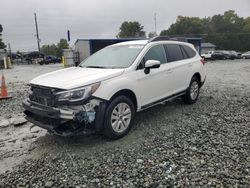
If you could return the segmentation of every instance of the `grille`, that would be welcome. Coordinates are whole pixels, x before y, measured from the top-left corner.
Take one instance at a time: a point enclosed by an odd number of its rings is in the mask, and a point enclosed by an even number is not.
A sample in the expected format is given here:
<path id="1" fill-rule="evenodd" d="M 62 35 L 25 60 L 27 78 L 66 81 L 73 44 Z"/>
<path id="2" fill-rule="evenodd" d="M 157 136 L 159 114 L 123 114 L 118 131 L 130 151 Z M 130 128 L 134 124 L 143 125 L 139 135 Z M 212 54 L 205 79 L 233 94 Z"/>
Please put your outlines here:
<path id="1" fill-rule="evenodd" d="M 55 95 L 52 93 L 55 92 L 55 89 L 42 87 L 35 86 L 31 86 L 31 92 L 29 96 L 30 100 L 46 106 L 50 106 L 51 107 L 55 105 Z"/>

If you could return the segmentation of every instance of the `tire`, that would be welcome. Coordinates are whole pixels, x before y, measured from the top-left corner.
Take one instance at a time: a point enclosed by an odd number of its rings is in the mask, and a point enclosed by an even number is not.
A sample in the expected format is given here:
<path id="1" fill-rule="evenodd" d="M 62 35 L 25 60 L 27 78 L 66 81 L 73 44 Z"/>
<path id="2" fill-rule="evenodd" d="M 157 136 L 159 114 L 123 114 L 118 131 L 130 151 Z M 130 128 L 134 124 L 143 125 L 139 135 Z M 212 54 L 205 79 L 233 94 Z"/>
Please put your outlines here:
<path id="1" fill-rule="evenodd" d="M 187 104 L 194 104 L 197 100 L 199 96 L 200 90 L 200 84 L 201 86 L 199 79 L 197 77 L 193 77 L 190 82 L 190 84 L 185 95 L 183 97 L 183 101 Z"/>
<path id="2" fill-rule="evenodd" d="M 112 139 L 116 139 L 120 138 L 124 136 L 128 133 L 131 128 L 135 113 L 135 108 L 133 103 L 128 97 L 124 96 L 118 96 L 111 101 L 107 108 L 106 113 L 105 111 L 104 130 L 104 135 L 109 138 Z"/>

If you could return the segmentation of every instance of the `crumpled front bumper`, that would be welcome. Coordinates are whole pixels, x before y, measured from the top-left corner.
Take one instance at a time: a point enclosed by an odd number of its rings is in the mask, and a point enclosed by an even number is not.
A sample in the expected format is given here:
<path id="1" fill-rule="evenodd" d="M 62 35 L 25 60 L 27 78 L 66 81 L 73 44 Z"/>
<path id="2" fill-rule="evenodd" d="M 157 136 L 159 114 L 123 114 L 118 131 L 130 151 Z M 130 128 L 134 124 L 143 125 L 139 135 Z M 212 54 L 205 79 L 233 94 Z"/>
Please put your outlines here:
<path id="1" fill-rule="evenodd" d="M 74 113 L 73 111 L 68 111 L 57 108 L 50 107 L 39 104 L 40 103 L 33 102 L 27 99 L 28 100 L 23 101 L 23 106 L 25 110 L 24 112 L 26 115 L 26 119 L 34 124 L 39 126 L 48 130 L 51 130 L 56 128 L 61 124 L 73 119 Z"/>
<path id="2" fill-rule="evenodd" d="M 86 125 L 87 124 L 91 124 L 93 128 L 97 130 L 101 130 L 102 128 L 102 123 L 103 121 L 106 104 L 105 102 L 101 102 L 100 104 L 96 106 L 94 111 L 95 113 L 94 122 L 89 122 L 91 121 L 88 116 L 89 116 L 89 112 L 78 109 L 74 107 L 65 109 L 58 107 L 51 107 L 40 104 L 36 102 L 31 101 L 27 99 L 23 101 L 23 106 L 25 110 L 24 112 L 26 116 L 26 119 L 32 123 L 42 128 L 46 129 L 50 132 L 58 132 L 57 130 L 64 125 L 68 127 L 76 127 L 76 123 L 78 127 L 82 127 Z M 80 119 L 78 116 L 80 116 L 81 115 Z M 74 132 L 73 130 L 72 133 Z"/>

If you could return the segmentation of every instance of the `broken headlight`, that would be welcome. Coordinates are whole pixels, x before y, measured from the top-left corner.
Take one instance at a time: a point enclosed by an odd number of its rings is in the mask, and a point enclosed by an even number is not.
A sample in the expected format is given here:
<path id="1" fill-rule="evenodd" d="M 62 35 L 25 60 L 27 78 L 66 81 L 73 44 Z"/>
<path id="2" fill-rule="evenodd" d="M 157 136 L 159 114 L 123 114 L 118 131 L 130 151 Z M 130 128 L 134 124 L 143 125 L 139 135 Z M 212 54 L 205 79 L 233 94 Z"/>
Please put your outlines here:
<path id="1" fill-rule="evenodd" d="M 100 85 L 100 81 L 99 83 L 97 83 L 83 87 L 66 91 L 60 92 L 56 94 L 57 96 L 57 101 L 60 102 L 67 101 L 71 102 L 75 102 L 83 100 L 88 98 L 97 90 Z"/>

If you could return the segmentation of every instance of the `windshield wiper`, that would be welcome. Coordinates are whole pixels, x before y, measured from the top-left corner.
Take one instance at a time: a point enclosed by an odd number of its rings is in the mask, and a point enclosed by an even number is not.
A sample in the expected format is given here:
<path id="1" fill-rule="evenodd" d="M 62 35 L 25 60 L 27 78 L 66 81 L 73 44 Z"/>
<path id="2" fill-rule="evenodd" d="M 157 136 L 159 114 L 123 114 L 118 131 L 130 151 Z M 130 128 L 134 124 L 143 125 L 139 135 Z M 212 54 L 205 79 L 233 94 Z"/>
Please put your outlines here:
<path id="1" fill-rule="evenodd" d="M 106 68 L 108 67 L 98 66 L 85 66 L 85 68 Z"/>

